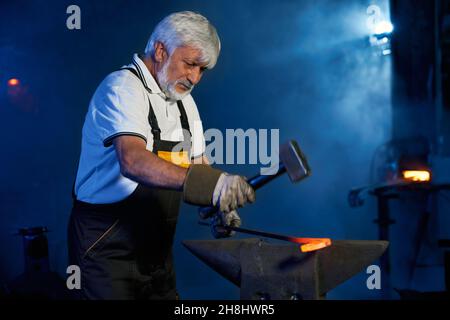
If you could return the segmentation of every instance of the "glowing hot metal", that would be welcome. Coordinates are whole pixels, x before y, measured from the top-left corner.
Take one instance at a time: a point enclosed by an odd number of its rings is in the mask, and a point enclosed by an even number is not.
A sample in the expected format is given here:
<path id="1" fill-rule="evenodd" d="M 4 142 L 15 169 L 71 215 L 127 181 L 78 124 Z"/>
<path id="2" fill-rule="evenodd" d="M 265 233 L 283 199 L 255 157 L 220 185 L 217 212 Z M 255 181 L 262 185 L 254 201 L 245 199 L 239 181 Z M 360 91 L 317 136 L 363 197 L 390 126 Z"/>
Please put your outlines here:
<path id="1" fill-rule="evenodd" d="M 302 252 L 310 252 L 322 249 L 331 245 L 331 239 L 327 238 L 293 238 L 293 242 L 292 240 L 291 242 L 302 244 L 300 248 Z"/>
<path id="2" fill-rule="evenodd" d="M 332 245 L 332 241 L 328 238 L 302 238 L 283 235 L 242 228 L 237 227 L 225 226 L 219 226 L 226 230 L 238 232 L 260 236 L 294 243 L 301 244 L 300 248 L 301 252 L 310 252 L 319 250 Z M 210 226 L 208 223 L 199 221 L 199 224 L 206 226 Z"/>

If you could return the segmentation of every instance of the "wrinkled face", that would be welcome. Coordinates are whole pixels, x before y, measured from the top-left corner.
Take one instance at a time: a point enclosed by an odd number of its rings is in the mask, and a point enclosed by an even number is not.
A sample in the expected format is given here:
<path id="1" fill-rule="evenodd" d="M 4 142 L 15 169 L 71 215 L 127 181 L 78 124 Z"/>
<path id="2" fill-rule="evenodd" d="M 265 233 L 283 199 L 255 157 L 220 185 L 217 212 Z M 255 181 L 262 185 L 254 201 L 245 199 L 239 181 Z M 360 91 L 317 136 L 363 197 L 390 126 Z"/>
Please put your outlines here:
<path id="1" fill-rule="evenodd" d="M 207 63 L 201 61 L 201 50 L 188 46 L 184 46 L 175 49 L 170 57 L 167 58 L 161 69 L 157 74 L 158 81 L 161 88 L 168 98 L 174 100 L 180 100 L 191 92 L 194 86 L 199 82 L 206 67 Z"/>

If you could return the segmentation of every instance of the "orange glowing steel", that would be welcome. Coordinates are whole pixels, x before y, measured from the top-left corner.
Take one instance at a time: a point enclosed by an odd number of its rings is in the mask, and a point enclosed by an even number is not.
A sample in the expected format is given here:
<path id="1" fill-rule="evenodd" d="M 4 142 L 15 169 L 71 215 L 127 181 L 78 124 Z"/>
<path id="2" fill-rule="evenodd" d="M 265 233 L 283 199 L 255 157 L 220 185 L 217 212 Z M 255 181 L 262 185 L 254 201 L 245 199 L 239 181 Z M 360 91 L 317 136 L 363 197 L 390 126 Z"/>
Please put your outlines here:
<path id="1" fill-rule="evenodd" d="M 423 182 L 430 181 L 430 172 L 425 170 L 406 170 L 402 172 L 404 180 L 405 179 L 419 182 Z"/>
<path id="2" fill-rule="evenodd" d="M 310 252 L 318 250 L 327 247 L 331 245 L 331 239 L 327 238 L 292 238 L 293 241 L 297 243 L 302 244 L 300 247 L 301 252 Z"/>
<path id="3" fill-rule="evenodd" d="M 261 236 L 270 238 L 275 239 L 301 244 L 300 248 L 301 252 L 309 252 L 319 250 L 326 247 L 331 246 L 332 243 L 330 238 L 302 238 L 283 235 L 242 228 L 239 227 L 223 226 L 225 229 L 232 230 L 239 232 Z M 209 224 L 205 222 L 198 222 L 202 225 L 209 226 Z"/>
<path id="4" fill-rule="evenodd" d="M 310 252 L 319 250 L 328 246 L 325 242 L 318 242 L 316 243 L 310 243 L 302 245 L 300 247 L 301 252 Z"/>
<path id="5" fill-rule="evenodd" d="M 15 86 L 19 85 L 20 81 L 16 78 L 13 78 L 8 80 L 8 85 L 11 86 Z"/>

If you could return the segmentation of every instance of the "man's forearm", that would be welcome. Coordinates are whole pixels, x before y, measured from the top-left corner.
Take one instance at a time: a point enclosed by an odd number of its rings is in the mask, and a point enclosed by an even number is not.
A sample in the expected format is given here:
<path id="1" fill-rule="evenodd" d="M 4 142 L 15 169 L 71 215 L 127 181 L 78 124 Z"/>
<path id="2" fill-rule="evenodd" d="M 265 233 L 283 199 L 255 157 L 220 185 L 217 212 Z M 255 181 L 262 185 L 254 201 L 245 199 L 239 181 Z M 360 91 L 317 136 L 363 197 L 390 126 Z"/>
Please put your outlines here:
<path id="1" fill-rule="evenodd" d="M 213 195 L 218 181 L 223 172 L 206 164 L 194 164 L 188 169 L 178 166 L 160 158 L 156 155 L 146 149 L 146 141 L 138 137 L 123 135 L 115 138 L 113 142 L 120 165 L 121 172 L 124 176 L 137 182 L 152 187 L 169 189 L 183 191 L 183 200 L 188 203 L 196 205 L 208 206 L 212 204 Z M 201 156 L 203 162 L 208 162 L 207 157 Z"/>
<path id="2" fill-rule="evenodd" d="M 153 153 L 140 146 L 144 141 L 139 138 L 133 137 L 119 137 L 115 139 L 114 143 L 121 167 L 121 172 L 125 177 L 148 186 L 177 190 L 182 190 L 184 182 L 186 177 L 187 169 L 176 165 L 162 159 Z"/>
<path id="3" fill-rule="evenodd" d="M 182 190 L 187 171 L 187 169 L 173 164 L 160 158 L 153 153 L 145 150 L 146 151 L 140 151 L 134 158 L 134 164 L 131 165 L 127 177 L 137 182 L 150 186 L 178 190 Z"/>

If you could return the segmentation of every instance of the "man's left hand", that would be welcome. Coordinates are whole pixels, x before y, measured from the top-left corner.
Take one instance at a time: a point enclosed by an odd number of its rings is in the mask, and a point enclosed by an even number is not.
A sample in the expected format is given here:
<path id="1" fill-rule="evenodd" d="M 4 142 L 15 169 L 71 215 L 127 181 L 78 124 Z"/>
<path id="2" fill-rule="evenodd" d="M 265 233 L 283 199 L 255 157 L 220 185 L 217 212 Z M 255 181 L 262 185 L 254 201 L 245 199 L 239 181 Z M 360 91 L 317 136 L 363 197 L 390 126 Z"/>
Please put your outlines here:
<path id="1" fill-rule="evenodd" d="M 226 213 L 220 211 L 212 217 L 211 222 L 211 231 L 214 238 L 224 238 L 233 236 L 236 231 L 228 230 L 222 226 L 240 227 L 241 223 L 241 219 L 238 214 L 236 210 L 231 211 Z"/>

